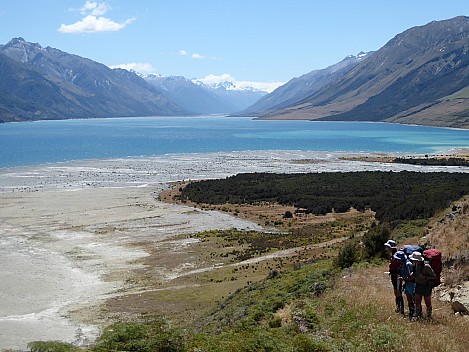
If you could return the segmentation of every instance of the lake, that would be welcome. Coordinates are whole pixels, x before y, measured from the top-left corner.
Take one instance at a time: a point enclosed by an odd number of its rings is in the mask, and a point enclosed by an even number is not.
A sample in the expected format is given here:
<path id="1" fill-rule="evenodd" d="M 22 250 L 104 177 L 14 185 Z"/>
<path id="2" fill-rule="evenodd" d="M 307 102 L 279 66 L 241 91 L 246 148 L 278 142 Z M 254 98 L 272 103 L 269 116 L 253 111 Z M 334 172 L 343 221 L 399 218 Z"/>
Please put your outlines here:
<path id="1" fill-rule="evenodd" d="M 286 150 L 348 152 L 387 152 L 427 154 L 441 152 L 460 147 L 469 147 L 469 130 L 462 130 L 378 123 L 331 122 L 305 121 L 267 121 L 219 116 L 203 116 L 201 117 L 149 117 L 47 121 L 0 124 L 0 167 L 16 167 L 79 160 L 150 156 L 184 153 L 198 153 L 265 150 Z"/>

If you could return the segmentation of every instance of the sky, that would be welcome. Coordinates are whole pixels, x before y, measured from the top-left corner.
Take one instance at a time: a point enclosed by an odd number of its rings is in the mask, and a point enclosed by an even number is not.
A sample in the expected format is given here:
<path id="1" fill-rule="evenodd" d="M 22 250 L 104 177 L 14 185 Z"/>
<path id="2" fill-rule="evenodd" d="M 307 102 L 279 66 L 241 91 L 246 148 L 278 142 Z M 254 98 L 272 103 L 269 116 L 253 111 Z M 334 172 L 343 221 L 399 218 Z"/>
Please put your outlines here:
<path id="1" fill-rule="evenodd" d="M 348 55 L 377 50 L 396 35 L 411 27 L 423 25 L 434 20 L 443 20 L 462 15 L 469 15 L 469 1 L 465 0 L 327 0 L 101 0 L 0 0 L 0 44 L 5 44 L 14 37 L 22 37 L 27 41 L 50 47 L 91 59 L 111 67 L 119 67 L 166 76 L 174 75 L 214 82 L 218 80 L 230 80 L 253 85 L 270 90 L 294 77 L 337 63 Z"/>

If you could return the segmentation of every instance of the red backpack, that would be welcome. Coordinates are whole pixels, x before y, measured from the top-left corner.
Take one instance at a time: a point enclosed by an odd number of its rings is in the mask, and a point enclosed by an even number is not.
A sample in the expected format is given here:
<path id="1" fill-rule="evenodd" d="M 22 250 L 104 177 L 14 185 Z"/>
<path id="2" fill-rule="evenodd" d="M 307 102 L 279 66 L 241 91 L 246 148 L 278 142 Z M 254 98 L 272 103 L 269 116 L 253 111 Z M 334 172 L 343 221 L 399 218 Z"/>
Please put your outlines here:
<path id="1" fill-rule="evenodd" d="M 438 286 L 441 282 L 440 277 L 442 269 L 442 254 L 440 250 L 434 248 L 430 249 L 424 250 L 423 255 L 425 258 L 430 264 L 433 270 L 436 275 L 436 280 L 435 278 L 434 286 Z"/>

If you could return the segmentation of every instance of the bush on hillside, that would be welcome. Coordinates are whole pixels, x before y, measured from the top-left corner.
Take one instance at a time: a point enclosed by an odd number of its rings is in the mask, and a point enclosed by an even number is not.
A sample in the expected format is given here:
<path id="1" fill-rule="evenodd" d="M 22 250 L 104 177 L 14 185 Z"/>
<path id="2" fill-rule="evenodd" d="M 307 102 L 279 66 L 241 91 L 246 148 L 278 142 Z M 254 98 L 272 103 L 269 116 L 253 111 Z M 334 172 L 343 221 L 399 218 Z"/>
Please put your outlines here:
<path id="1" fill-rule="evenodd" d="M 361 258 L 361 248 L 356 240 L 347 240 L 340 249 L 338 254 L 334 261 L 334 266 L 343 269 L 351 267 L 355 263 L 359 262 Z"/>
<path id="2" fill-rule="evenodd" d="M 185 351 L 185 342 L 182 332 L 170 327 L 164 319 L 159 318 L 148 322 L 141 322 L 119 323 L 110 326 L 103 333 L 92 350 L 96 352 L 120 351 L 137 352 L 180 352 Z"/>
<path id="3" fill-rule="evenodd" d="M 35 341 L 34 342 L 30 342 L 27 346 L 31 352 L 76 352 L 81 350 L 72 344 L 59 341 Z"/>
<path id="4" fill-rule="evenodd" d="M 363 245 L 364 257 L 368 259 L 375 258 L 375 257 L 386 258 L 387 256 L 386 250 L 384 244 L 390 237 L 391 233 L 391 230 L 388 224 L 383 224 L 372 228 L 365 234 L 362 240 Z"/>

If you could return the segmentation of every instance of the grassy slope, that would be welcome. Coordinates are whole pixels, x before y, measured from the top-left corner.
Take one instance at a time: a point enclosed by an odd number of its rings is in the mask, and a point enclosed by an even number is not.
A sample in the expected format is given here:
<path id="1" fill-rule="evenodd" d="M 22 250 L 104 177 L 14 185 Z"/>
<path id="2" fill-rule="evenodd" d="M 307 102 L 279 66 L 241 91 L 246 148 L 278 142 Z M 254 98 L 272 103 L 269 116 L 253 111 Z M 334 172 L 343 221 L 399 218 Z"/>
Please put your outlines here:
<path id="1" fill-rule="evenodd" d="M 433 321 L 411 322 L 393 311 L 394 305 L 389 279 L 383 272 L 384 267 L 362 268 L 343 273 L 322 296 L 316 297 L 311 290 L 311 282 L 304 277 L 320 276 L 312 265 L 278 279 L 271 280 L 258 285 L 258 291 L 262 286 L 262 293 L 252 293 L 254 289 L 242 291 L 228 303 L 228 305 L 212 316 L 210 326 L 215 331 L 224 326 L 231 325 L 232 329 L 228 332 L 205 338 L 217 340 L 219 344 L 229 343 L 234 333 L 235 339 L 249 332 L 254 335 L 257 328 L 276 343 L 281 351 L 290 350 L 283 344 L 287 342 L 291 344 L 296 340 L 304 338 L 315 342 L 317 350 L 352 351 L 467 351 L 469 343 L 465 338 L 469 332 L 469 321 L 451 314 L 448 304 L 435 302 L 435 313 Z M 273 312 L 269 310 L 275 303 L 279 304 L 282 296 L 291 298 L 283 307 Z M 281 326 L 273 327 L 276 317 L 280 317 Z M 210 351 L 219 350 L 207 348 L 205 344 L 203 350 Z M 252 327 L 257 317 L 258 321 L 257 327 Z M 264 310 L 264 315 L 259 313 L 261 306 Z M 242 345 L 235 350 L 243 351 Z M 247 311 L 251 312 L 247 316 L 243 315 Z"/>

